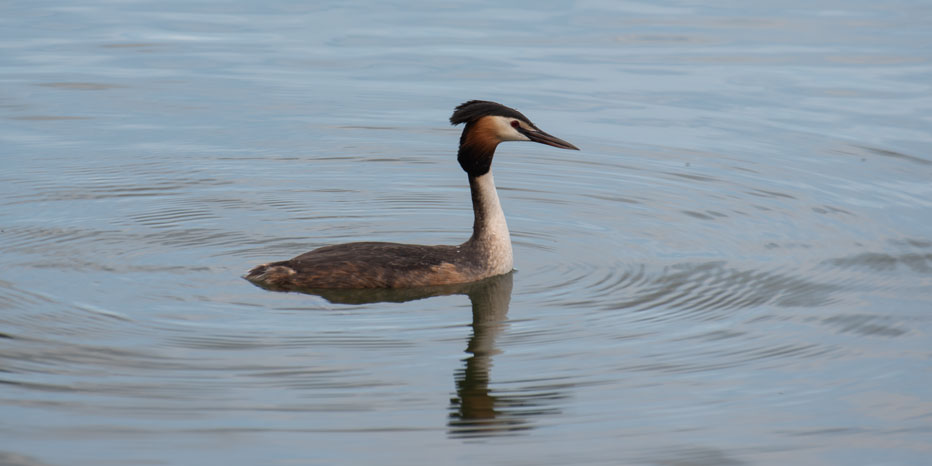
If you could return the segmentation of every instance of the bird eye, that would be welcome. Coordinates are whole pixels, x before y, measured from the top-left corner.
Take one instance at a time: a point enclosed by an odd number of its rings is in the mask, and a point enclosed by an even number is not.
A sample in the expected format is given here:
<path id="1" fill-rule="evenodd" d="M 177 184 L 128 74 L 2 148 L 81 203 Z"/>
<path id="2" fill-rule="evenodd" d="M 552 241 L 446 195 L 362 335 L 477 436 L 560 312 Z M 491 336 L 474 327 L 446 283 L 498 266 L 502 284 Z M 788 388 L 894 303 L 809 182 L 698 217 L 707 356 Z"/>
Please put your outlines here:
<path id="1" fill-rule="evenodd" d="M 516 120 L 512 120 L 511 125 L 512 127 L 517 129 L 518 128 L 520 127 L 520 123 Z"/>

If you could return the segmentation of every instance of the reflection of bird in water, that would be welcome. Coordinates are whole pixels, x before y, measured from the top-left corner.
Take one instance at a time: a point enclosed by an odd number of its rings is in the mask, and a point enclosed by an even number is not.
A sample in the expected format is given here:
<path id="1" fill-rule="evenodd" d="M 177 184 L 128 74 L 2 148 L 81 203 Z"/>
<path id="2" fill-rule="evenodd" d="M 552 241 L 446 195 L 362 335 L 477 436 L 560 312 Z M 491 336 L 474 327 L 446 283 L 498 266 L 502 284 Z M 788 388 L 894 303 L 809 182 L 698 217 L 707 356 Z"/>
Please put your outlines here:
<path id="1" fill-rule="evenodd" d="M 467 283 L 510 272 L 514 268 L 510 236 L 491 173 L 491 163 L 498 144 L 507 141 L 532 141 L 560 148 L 578 150 L 575 146 L 542 131 L 518 111 L 494 102 L 472 100 L 458 106 L 449 120 L 454 124 L 465 123 L 458 151 L 458 161 L 468 176 L 474 211 L 473 233 L 469 240 L 457 246 L 432 246 L 377 242 L 359 242 L 322 247 L 288 260 L 260 265 L 250 270 L 244 278 L 260 286 L 274 290 L 386 288 L 402 288 Z"/>
<path id="2" fill-rule="evenodd" d="M 467 358 L 465 368 L 457 372 L 456 383 L 458 397 L 451 400 L 451 409 L 456 410 L 451 415 L 450 429 L 474 428 L 481 429 L 482 424 L 493 423 L 496 416 L 495 399 L 490 393 L 488 386 L 490 381 L 489 373 L 492 363 L 492 356 L 498 353 L 495 344 L 495 338 L 502 329 L 509 306 L 513 282 L 513 274 L 508 274 L 497 280 L 486 282 L 469 293 L 472 306 L 473 318 L 472 326 L 473 332 L 465 351 L 472 355 Z"/>
<path id="3" fill-rule="evenodd" d="M 472 305 L 472 333 L 465 351 L 471 355 L 465 359 L 465 367 L 456 371 L 455 377 L 456 393 L 450 400 L 449 435 L 456 437 L 477 437 L 506 434 L 531 429 L 533 425 L 530 419 L 537 416 L 559 414 L 559 409 L 552 406 L 565 397 L 561 387 L 547 386 L 522 387 L 511 393 L 495 393 L 491 386 L 490 372 L 493 356 L 499 353 L 496 344 L 496 337 L 504 329 L 510 302 L 513 284 L 513 273 L 507 273 L 476 282 L 463 284 L 401 289 L 358 289 L 302 290 L 306 293 L 318 295 L 333 303 L 354 304 L 381 302 L 401 302 L 445 295 L 464 294 L 468 296 Z"/>
<path id="4" fill-rule="evenodd" d="M 533 428 L 529 418 L 540 415 L 559 413 L 559 409 L 545 406 L 566 396 L 551 388 L 540 390 L 529 390 L 519 394 L 506 394 L 496 395 L 489 387 L 492 356 L 499 353 L 495 345 L 496 338 L 503 328 L 511 297 L 513 274 L 507 274 L 477 283 L 467 294 L 472 304 L 473 320 L 473 334 L 465 351 L 471 354 L 465 361 L 465 367 L 456 373 L 456 397 L 451 398 L 449 429 L 450 435 L 476 437 L 512 433 Z"/>

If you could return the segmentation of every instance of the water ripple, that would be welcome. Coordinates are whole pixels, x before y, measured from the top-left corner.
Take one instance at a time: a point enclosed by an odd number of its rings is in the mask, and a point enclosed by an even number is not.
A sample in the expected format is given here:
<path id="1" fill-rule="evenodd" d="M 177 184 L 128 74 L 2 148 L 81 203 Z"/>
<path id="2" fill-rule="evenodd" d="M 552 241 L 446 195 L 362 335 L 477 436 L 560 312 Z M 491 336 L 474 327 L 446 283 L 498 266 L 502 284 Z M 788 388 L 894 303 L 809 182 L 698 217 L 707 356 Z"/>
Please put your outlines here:
<path id="1" fill-rule="evenodd" d="M 173 346 L 194 349 L 230 350 L 252 350 L 266 348 L 303 348 L 325 346 L 345 346 L 359 348 L 374 349 L 405 348 L 412 347 L 411 343 L 398 339 L 384 337 L 336 333 L 331 334 L 320 333 L 312 336 L 265 338 L 255 335 L 187 335 L 170 337 L 166 341 Z"/>
<path id="2" fill-rule="evenodd" d="M 932 253 L 907 253 L 901 254 L 877 253 L 868 252 L 840 258 L 826 260 L 826 264 L 843 268 L 857 268 L 861 267 L 880 272 L 885 272 L 894 271 L 902 267 L 918 274 L 928 274 L 932 273 Z"/>
<path id="3" fill-rule="evenodd" d="M 547 295 L 547 303 L 564 304 L 565 296 L 586 296 L 584 303 L 596 304 L 603 310 L 629 310 L 637 312 L 660 309 L 664 312 L 652 312 L 648 319 L 671 319 L 687 316 L 700 319 L 721 317 L 721 312 L 770 304 L 778 306 L 824 306 L 834 301 L 833 293 L 840 288 L 837 284 L 815 282 L 786 272 L 743 269 L 723 261 L 683 263 L 660 267 L 643 264 L 621 264 L 608 268 L 597 268 L 591 265 L 577 264 L 562 268 L 556 275 L 561 279 L 551 284 L 553 291 L 541 291 Z"/>

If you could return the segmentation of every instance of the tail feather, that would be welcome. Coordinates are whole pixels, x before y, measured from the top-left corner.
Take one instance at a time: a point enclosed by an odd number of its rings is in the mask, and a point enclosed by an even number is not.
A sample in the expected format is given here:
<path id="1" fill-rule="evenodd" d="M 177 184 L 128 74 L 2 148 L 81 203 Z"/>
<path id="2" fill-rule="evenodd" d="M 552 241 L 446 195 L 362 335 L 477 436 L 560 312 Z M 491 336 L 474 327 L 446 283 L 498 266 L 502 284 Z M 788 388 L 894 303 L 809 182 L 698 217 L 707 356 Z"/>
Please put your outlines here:
<path id="1" fill-rule="evenodd" d="M 286 264 L 288 262 L 276 262 L 258 265 L 250 270 L 242 277 L 258 285 L 272 286 L 281 285 L 287 282 L 288 278 L 298 273 Z"/>

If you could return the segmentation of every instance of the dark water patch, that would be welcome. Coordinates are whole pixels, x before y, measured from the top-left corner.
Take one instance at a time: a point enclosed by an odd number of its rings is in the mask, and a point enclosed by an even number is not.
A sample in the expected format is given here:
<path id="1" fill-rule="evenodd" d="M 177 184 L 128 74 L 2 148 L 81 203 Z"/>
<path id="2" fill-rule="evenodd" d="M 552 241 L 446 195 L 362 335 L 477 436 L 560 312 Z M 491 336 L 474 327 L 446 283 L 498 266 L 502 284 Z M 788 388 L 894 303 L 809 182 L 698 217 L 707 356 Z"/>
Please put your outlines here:
<path id="1" fill-rule="evenodd" d="M 920 249 L 927 249 L 932 248 L 932 241 L 925 240 L 913 238 L 907 238 L 909 239 L 895 240 L 891 241 L 891 244 L 896 245 L 903 245 Z"/>
<path id="2" fill-rule="evenodd" d="M 903 153 L 888 149 L 864 145 L 850 144 L 836 150 L 837 152 L 848 155 L 852 155 L 860 157 L 865 157 L 878 156 L 896 159 L 910 162 L 925 166 L 932 165 L 932 161 L 922 157 Z"/>
<path id="3" fill-rule="evenodd" d="M 29 382 L 18 380 L 9 380 L 0 378 L 0 384 L 36 392 L 51 392 L 68 393 L 80 391 L 69 385 L 65 385 L 45 383 Z"/>
<path id="4" fill-rule="evenodd" d="M 890 337 L 898 337 L 907 334 L 908 331 L 889 324 L 891 319 L 887 317 L 865 314 L 844 314 L 837 315 L 824 319 L 821 323 L 837 328 L 840 333 L 854 333 L 867 336 Z"/>
<path id="5" fill-rule="evenodd" d="M 32 121 L 54 121 L 77 120 L 82 120 L 93 119 L 93 117 L 81 116 L 50 115 L 28 115 L 24 116 L 10 117 L 8 118 L 13 120 Z"/>
<path id="6" fill-rule="evenodd" d="M 112 43 L 108 44 L 103 44 L 99 47 L 106 48 L 118 49 L 125 48 L 130 48 L 139 49 L 156 47 L 162 44 L 154 43 Z"/>
<path id="7" fill-rule="evenodd" d="M 184 335 L 168 337 L 168 342 L 173 346 L 194 349 L 221 350 L 254 350 L 266 348 L 296 348 L 345 347 L 375 349 L 410 348 L 413 344 L 403 340 L 380 336 L 337 332 L 318 332 L 313 335 L 303 336 L 267 336 L 250 334 L 238 335 Z"/>
<path id="8" fill-rule="evenodd" d="M 640 204 L 641 201 L 624 196 L 619 195 L 599 194 L 585 194 L 586 197 L 593 199 L 612 202 L 619 202 L 629 204 Z"/>
<path id="9" fill-rule="evenodd" d="M 50 82 L 37 84 L 39 86 L 72 90 L 86 90 L 95 91 L 125 88 L 126 86 L 122 85 L 107 83 L 81 82 Z"/>
<path id="10" fill-rule="evenodd" d="M 796 198 L 795 196 L 785 193 L 762 189 L 756 188 L 751 190 L 747 191 L 748 194 L 761 197 L 777 198 L 781 198 L 795 200 Z"/>
<path id="11" fill-rule="evenodd" d="M 852 216 L 855 214 L 845 209 L 826 205 L 822 206 L 812 207 L 812 211 L 821 214 L 833 214 L 838 213 L 850 216 Z"/>
<path id="12" fill-rule="evenodd" d="M 392 126 L 385 126 L 363 125 L 341 125 L 339 126 L 333 126 L 338 129 L 373 130 L 398 131 L 406 130 L 402 127 Z"/>
<path id="13" fill-rule="evenodd" d="M 825 264 L 843 268 L 855 268 L 862 267 L 870 269 L 877 272 L 889 272 L 896 271 L 903 268 L 915 273 L 926 274 L 932 273 L 932 253 L 907 253 L 901 254 L 879 253 L 873 253 L 867 252 L 841 258 L 826 260 Z"/>
<path id="14" fill-rule="evenodd" d="M 801 243 L 791 243 L 793 242 L 779 244 L 773 242 L 769 242 L 764 245 L 765 248 L 769 250 L 772 249 L 785 249 L 789 250 L 802 249 L 813 249 L 813 245 Z"/>
<path id="15" fill-rule="evenodd" d="M 867 433 L 868 431 L 862 428 L 852 427 L 838 427 L 834 428 L 818 428 L 795 431 L 779 431 L 782 435 L 811 437 L 814 436 L 826 436 L 847 435 L 859 433 Z"/>
<path id="16" fill-rule="evenodd" d="M 692 181 L 704 182 L 709 183 L 721 183 L 723 180 L 713 177 L 702 175 L 682 173 L 672 172 L 668 172 L 665 174 L 677 177 L 686 179 Z"/>
<path id="17" fill-rule="evenodd" d="M 0 451 L 0 465 L 5 466 L 50 466 L 49 463 L 42 462 L 34 457 L 19 454 L 7 451 Z"/>
<path id="18" fill-rule="evenodd" d="M 712 211 L 701 212 L 684 210 L 683 213 L 691 217 L 696 218 L 702 220 L 714 220 L 717 218 L 725 218 L 729 216 L 720 212 Z"/>
<path id="19" fill-rule="evenodd" d="M 738 338 L 745 336 L 746 332 L 723 330 L 715 330 L 683 338 L 683 340 L 689 340 L 714 341 Z"/>

